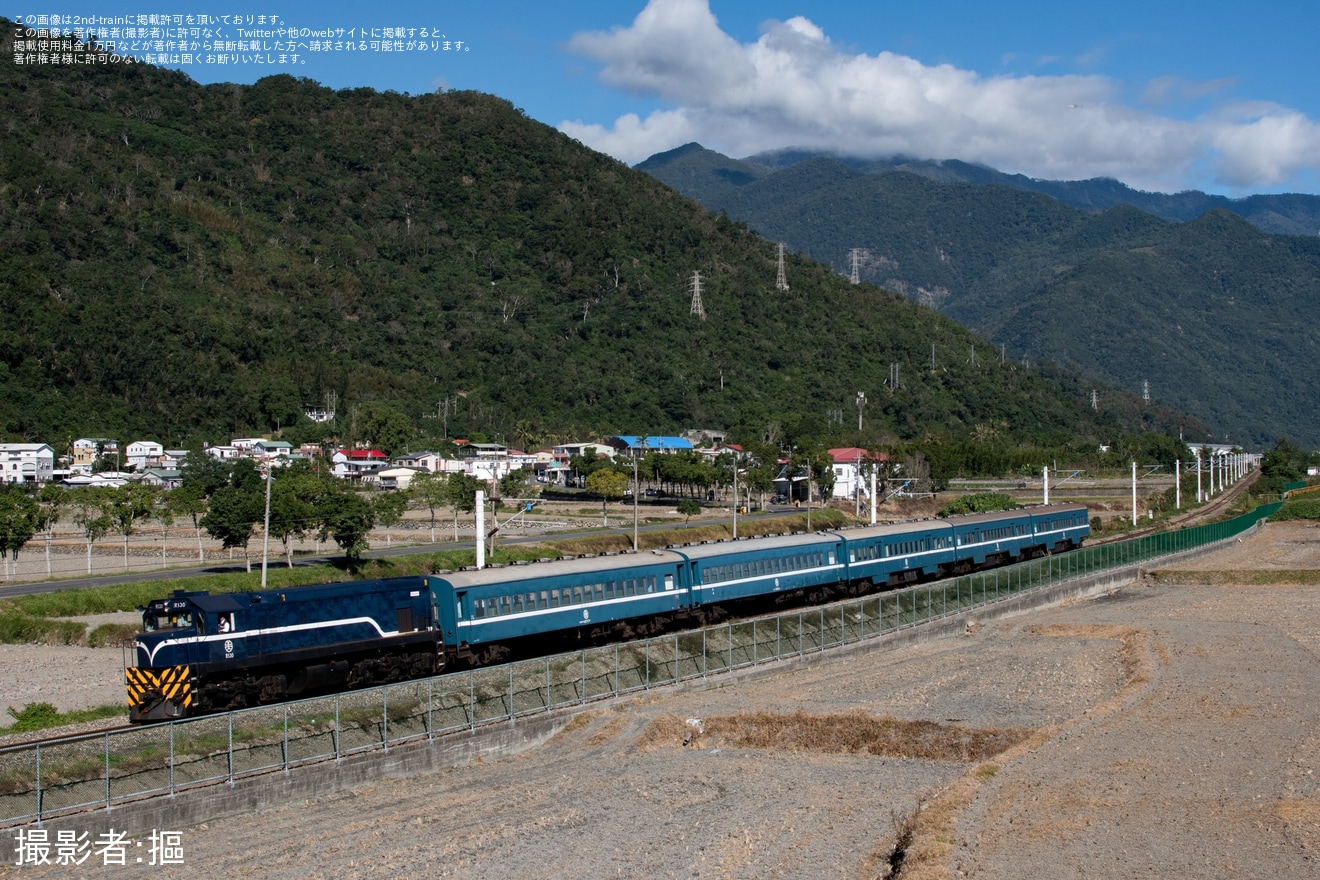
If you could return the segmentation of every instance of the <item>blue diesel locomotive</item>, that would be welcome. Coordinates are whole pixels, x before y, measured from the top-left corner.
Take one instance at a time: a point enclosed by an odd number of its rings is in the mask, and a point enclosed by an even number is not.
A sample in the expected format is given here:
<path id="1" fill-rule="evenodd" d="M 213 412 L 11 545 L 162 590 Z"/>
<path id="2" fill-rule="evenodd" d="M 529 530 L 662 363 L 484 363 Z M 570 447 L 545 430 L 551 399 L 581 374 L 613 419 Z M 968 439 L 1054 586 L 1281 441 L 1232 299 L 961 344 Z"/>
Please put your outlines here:
<path id="1" fill-rule="evenodd" d="M 136 637 L 136 665 L 126 671 L 131 722 L 156 721 L 425 676 L 453 666 L 483 665 L 520 655 L 651 635 L 672 627 L 710 624 L 737 610 L 829 601 L 937 577 L 951 576 L 1077 548 L 1089 534 L 1089 516 L 1085 506 L 1055 505 L 906 523 L 708 543 L 640 553 L 624 553 L 390 579 L 222 595 L 178 591 L 144 610 L 144 631 Z"/>

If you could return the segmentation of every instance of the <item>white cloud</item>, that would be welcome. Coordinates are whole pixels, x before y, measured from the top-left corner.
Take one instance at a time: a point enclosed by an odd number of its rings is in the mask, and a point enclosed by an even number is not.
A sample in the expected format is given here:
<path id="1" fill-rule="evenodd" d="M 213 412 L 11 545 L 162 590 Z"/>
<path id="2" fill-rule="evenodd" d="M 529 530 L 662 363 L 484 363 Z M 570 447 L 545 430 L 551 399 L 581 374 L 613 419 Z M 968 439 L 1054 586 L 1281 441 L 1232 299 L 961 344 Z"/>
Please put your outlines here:
<path id="1" fill-rule="evenodd" d="M 721 29 L 706 0 L 651 0 L 630 26 L 575 35 L 569 50 L 602 64 L 600 77 L 607 85 L 670 105 L 643 118 L 630 113 L 608 125 L 565 120 L 561 130 L 630 164 L 692 140 L 736 157 L 789 146 L 867 156 L 902 155 L 981 162 L 1006 171 L 1059 180 L 1109 175 L 1141 188 L 1170 191 L 1187 188 L 1206 176 L 1235 189 L 1274 187 L 1313 172 L 1320 156 L 1320 127 L 1299 113 L 1271 105 L 1231 108 L 1186 121 L 1121 104 L 1115 84 L 1105 76 L 984 76 L 948 65 L 929 66 L 899 53 L 851 54 L 841 51 L 818 26 L 803 16 L 765 23 L 756 42 L 740 43 Z M 1223 81 L 1196 87 L 1170 80 L 1151 83 L 1150 96 L 1195 92 L 1207 97 L 1227 86 Z"/>

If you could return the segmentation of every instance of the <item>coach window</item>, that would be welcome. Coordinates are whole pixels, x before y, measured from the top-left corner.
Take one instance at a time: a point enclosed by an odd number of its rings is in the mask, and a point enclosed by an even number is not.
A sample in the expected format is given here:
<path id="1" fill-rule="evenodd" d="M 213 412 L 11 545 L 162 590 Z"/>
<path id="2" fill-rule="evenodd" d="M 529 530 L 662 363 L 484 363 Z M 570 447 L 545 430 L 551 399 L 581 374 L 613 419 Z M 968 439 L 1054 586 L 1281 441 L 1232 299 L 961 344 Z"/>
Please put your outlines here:
<path id="1" fill-rule="evenodd" d="M 573 600 L 574 604 L 582 604 L 583 600 L 582 586 L 575 586 L 573 589 Z"/>
<path id="2" fill-rule="evenodd" d="M 515 594 L 513 597 L 513 602 L 512 609 L 513 613 L 521 613 L 523 610 L 523 598 L 522 594 Z"/>
<path id="3" fill-rule="evenodd" d="M 511 597 L 507 595 L 500 597 L 501 615 L 508 615 L 512 613 Z"/>

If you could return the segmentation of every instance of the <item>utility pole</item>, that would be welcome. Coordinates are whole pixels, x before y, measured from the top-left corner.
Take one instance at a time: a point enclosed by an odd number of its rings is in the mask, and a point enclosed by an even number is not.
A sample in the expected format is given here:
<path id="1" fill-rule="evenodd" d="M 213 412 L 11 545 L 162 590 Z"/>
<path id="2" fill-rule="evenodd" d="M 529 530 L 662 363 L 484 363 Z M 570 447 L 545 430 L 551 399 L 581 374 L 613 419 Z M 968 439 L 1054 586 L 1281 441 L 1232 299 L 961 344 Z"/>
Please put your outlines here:
<path id="1" fill-rule="evenodd" d="M 267 586 L 270 510 L 271 484 L 274 462 L 267 462 L 265 502 L 263 542 L 263 549 L 260 587 L 264 591 Z"/>
<path id="2" fill-rule="evenodd" d="M 1137 464 L 1134 460 L 1131 465 L 1132 480 L 1131 487 L 1132 517 L 1132 524 L 1135 528 L 1137 524 Z"/>
<path id="3" fill-rule="evenodd" d="M 861 431 L 863 427 L 863 410 L 866 403 L 866 397 L 863 391 L 857 391 L 856 404 L 858 412 L 858 430 Z"/>

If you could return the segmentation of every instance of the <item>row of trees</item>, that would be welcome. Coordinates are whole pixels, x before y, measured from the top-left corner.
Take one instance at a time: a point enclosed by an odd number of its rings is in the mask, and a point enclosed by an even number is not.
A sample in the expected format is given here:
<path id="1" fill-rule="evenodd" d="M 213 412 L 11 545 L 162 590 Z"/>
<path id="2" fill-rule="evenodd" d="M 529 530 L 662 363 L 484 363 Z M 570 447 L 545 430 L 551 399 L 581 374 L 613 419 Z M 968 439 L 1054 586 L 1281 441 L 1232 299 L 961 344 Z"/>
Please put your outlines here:
<path id="1" fill-rule="evenodd" d="M 199 560 L 205 557 L 202 544 L 204 532 L 227 549 L 242 549 L 249 568 L 248 547 L 265 520 L 267 480 L 251 460 L 220 463 L 198 452 L 186 461 L 183 485 L 167 492 L 136 484 L 115 488 L 87 487 L 71 490 L 49 483 L 33 495 L 28 486 L 0 485 L 0 548 L 6 579 L 17 556 L 36 536 L 45 534 L 49 576 L 51 542 L 59 522 L 76 524 L 87 547 L 87 573 L 92 573 L 92 546 L 112 534 L 122 537 L 125 568 L 128 564 L 130 538 L 155 524 L 164 537 L 176 523 L 189 523 L 196 535 Z M 373 528 L 394 526 L 412 505 L 430 509 L 431 540 L 435 540 L 436 514 L 445 507 L 454 511 L 454 540 L 458 540 L 458 515 L 473 513 L 476 491 L 487 487 L 482 481 L 465 474 L 420 474 L 408 490 L 365 493 L 356 490 L 309 462 L 297 462 L 273 473 L 269 484 L 270 502 L 269 537 L 278 541 L 287 565 L 292 566 L 293 545 L 306 537 L 335 542 L 353 566 L 368 547 L 368 537 Z M 505 478 L 500 487 L 506 495 L 517 494 L 528 474 L 518 473 Z"/>

